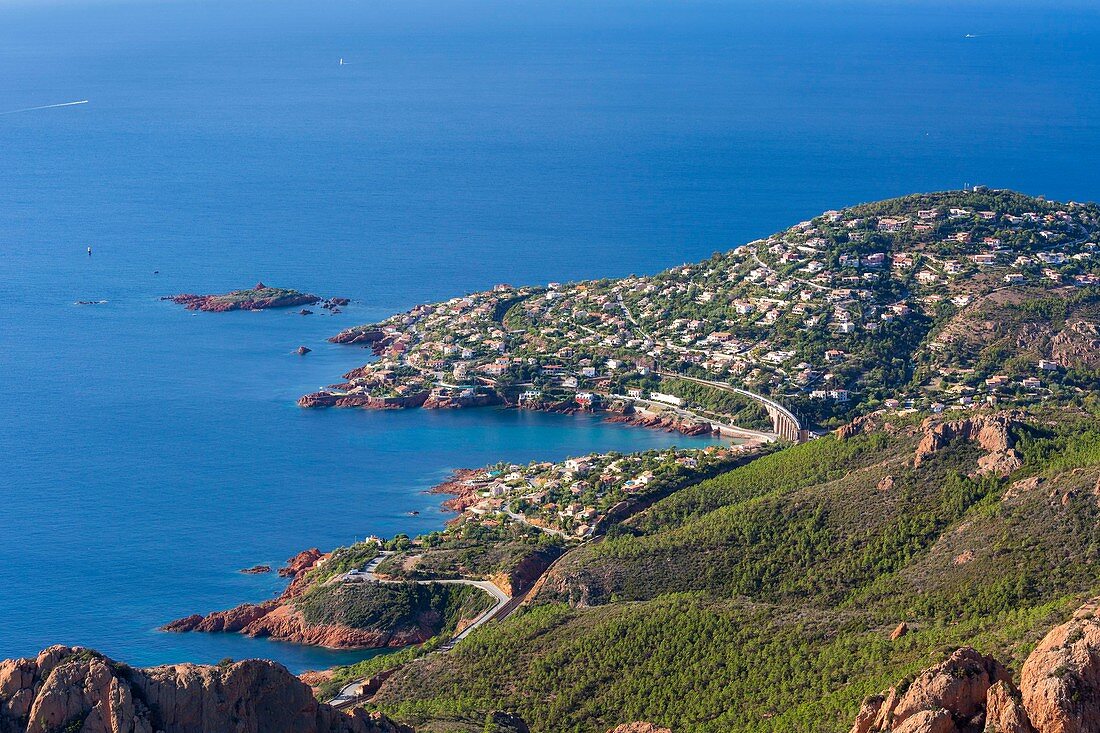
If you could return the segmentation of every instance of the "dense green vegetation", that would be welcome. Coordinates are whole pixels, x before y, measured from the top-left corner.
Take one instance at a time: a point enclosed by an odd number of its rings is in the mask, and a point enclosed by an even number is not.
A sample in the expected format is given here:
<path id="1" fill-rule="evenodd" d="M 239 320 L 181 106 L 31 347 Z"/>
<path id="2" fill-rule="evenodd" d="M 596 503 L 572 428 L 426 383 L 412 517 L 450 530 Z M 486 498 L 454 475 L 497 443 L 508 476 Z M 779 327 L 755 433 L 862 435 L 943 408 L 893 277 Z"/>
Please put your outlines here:
<path id="1" fill-rule="evenodd" d="M 861 698 L 925 667 L 947 648 L 972 643 L 1017 668 L 1033 642 L 1083 598 L 1100 591 L 1100 510 L 1091 492 L 1100 471 L 1100 433 L 1079 415 L 1057 422 L 1038 418 L 1016 432 L 1026 465 L 1008 479 L 973 476 L 980 449 L 957 442 L 914 468 L 910 459 L 920 434 L 901 420 L 890 430 L 840 441 L 831 437 L 778 452 L 673 494 L 609 534 L 605 540 L 575 551 L 561 562 L 535 607 L 482 629 L 448 655 L 434 655 L 402 669 L 375 701 L 382 709 L 412 721 L 459 714 L 474 715 L 502 707 L 520 712 L 536 732 L 602 731 L 619 722 L 643 718 L 682 731 L 845 731 Z M 888 641 L 889 631 L 902 619 L 914 630 L 897 642 Z M 1015 480 L 1042 475 L 1041 490 L 1013 488 Z"/>
<path id="2" fill-rule="evenodd" d="M 362 583 L 323 584 L 315 586 L 294 602 L 308 624 L 340 624 L 359 629 L 379 630 L 388 633 L 407 629 L 426 628 L 437 634 L 454 629 L 460 619 L 475 617 L 491 606 L 492 599 L 483 591 L 469 585 L 401 583 Z"/>

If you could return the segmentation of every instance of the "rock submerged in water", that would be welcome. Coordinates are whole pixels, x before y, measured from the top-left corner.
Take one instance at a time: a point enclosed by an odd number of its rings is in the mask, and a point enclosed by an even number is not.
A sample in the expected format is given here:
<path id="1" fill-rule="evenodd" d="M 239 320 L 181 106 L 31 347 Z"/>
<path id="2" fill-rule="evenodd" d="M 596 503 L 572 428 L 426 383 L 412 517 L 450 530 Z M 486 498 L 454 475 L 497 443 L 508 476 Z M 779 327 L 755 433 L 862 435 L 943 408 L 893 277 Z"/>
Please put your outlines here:
<path id="1" fill-rule="evenodd" d="M 296 353 L 300 355 L 304 355 L 309 353 L 313 350 L 303 345 L 296 348 Z"/>
<path id="2" fill-rule="evenodd" d="M 245 574 L 263 574 L 271 572 L 272 568 L 268 565 L 264 565 L 256 565 L 252 567 L 243 569 L 238 572 Z"/>

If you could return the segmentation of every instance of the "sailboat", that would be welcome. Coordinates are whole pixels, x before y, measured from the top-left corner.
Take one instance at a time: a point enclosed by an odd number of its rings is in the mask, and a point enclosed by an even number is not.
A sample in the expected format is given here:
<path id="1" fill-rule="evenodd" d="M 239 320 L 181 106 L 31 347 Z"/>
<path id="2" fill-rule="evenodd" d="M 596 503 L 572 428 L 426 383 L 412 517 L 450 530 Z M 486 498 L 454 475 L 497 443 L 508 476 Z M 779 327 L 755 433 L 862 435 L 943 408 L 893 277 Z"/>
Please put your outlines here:
<path id="1" fill-rule="evenodd" d="M 341 57 L 339 60 L 339 65 L 341 66 L 345 65 L 345 62 L 343 58 Z"/>

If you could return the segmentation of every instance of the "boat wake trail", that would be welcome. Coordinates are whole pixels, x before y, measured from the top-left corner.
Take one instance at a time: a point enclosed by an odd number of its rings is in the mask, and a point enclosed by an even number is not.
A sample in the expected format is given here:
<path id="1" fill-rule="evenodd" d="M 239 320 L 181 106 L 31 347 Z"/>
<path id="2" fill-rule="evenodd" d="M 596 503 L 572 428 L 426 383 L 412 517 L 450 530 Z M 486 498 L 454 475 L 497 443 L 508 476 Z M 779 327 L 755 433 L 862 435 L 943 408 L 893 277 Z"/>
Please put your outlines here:
<path id="1" fill-rule="evenodd" d="M 0 112 L 0 116 L 49 109 L 87 104 L 90 100 L 82 100 L 76 101 L 40 106 L 19 109 Z"/>

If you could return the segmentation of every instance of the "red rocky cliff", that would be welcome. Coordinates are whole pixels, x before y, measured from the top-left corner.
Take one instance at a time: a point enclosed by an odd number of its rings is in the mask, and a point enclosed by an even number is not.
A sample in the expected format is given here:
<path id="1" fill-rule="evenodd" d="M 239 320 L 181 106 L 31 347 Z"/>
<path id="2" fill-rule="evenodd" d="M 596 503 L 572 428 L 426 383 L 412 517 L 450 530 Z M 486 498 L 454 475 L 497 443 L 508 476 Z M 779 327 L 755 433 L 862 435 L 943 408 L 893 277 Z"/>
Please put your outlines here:
<path id="1" fill-rule="evenodd" d="M 187 664 L 139 670 L 117 663 L 88 649 L 54 646 L 34 658 L 0 661 L 0 730 L 4 733 L 52 733 L 59 730 L 91 733 L 411 733 L 408 728 L 360 711 L 347 715 L 315 700 L 311 689 L 275 662 L 251 660 L 213 667 Z"/>

